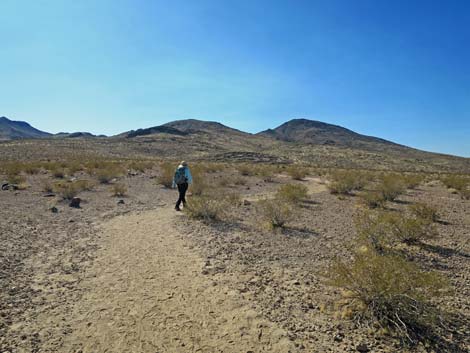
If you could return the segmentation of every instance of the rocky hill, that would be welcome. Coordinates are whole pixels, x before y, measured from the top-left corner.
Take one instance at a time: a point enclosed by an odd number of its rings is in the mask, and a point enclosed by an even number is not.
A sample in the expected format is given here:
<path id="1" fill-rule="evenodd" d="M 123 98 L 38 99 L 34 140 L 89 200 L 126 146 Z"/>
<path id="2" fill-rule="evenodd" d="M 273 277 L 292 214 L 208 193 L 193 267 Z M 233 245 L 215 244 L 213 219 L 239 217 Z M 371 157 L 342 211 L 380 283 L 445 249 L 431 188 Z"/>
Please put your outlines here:
<path id="1" fill-rule="evenodd" d="M 36 129 L 26 122 L 20 121 L 14 121 L 9 119 L 5 117 L 0 117 L 0 140 L 24 139 L 35 138 L 41 138 L 53 136 L 49 133 L 45 132 Z"/>

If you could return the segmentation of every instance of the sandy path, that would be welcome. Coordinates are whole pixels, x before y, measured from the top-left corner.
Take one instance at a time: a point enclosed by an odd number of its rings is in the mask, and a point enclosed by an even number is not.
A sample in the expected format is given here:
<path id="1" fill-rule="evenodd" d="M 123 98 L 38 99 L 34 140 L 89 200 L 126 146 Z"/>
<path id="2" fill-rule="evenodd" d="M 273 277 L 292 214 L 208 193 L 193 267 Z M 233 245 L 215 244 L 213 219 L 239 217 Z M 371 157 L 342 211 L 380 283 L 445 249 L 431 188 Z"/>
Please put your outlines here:
<path id="1" fill-rule="evenodd" d="M 204 261 L 189 245 L 183 234 L 175 234 L 174 223 L 180 215 L 169 209 L 158 209 L 137 214 L 131 214 L 117 217 L 103 225 L 102 247 L 97 254 L 97 259 L 86 275 L 81 285 L 86 293 L 70 314 L 70 326 L 74 329 L 67 337 L 60 351 L 69 352 L 237 352 L 294 352 L 292 344 L 286 337 L 286 332 L 261 318 L 236 292 L 231 292 L 202 272 Z"/>

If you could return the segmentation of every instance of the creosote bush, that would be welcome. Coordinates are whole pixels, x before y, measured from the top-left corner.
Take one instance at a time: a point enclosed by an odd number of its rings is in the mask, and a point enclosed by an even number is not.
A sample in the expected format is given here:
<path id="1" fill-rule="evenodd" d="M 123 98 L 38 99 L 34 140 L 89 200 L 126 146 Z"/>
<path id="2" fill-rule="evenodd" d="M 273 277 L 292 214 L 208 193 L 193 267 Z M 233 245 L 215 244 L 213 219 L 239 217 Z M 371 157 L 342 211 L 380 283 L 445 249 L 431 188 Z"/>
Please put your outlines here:
<path id="1" fill-rule="evenodd" d="M 169 162 L 165 162 L 160 165 L 160 172 L 157 178 L 157 182 L 167 188 L 171 188 L 172 186 L 174 176 L 176 168 L 174 164 Z"/>
<path id="2" fill-rule="evenodd" d="M 111 182 L 113 179 L 117 178 L 123 174 L 123 170 L 118 165 L 112 164 L 107 164 L 96 170 L 95 169 L 95 174 L 99 182 L 103 184 L 107 184 Z"/>
<path id="3" fill-rule="evenodd" d="M 236 168 L 242 176 L 254 176 L 256 173 L 256 169 L 254 165 L 246 164 L 238 164 Z"/>
<path id="4" fill-rule="evenodd" d="M 382 194 L 382 193 L 375 191 L 367 191 L 359 194 L 360 199 L 362 204 L 363 204 L 369 208 L 373 209 L 376 208 L 380 208 L 384 206 L 386 200 L 384 198 Z"/>
<path id="5" fill-rule="evenodd" d="M 331 183 L 327 186 L 332 194 L 340 194 L 347 195 L 352 193 L 352 191 L 359 190 L 363 189 L 367 183 L 367 178 L 365 174 L 359 171 L 353 170 L 349 170 L 345 171 L 336 171 L 330 174 Z"/>
<path id="6" fill-rule="evenodd" d="M 369 211 L 365 211 L 355 217 L 355 224 L 359 239 L 362 243 L 383 254 L 388 247 L 395 243 L 415 244 L 421 241 L 434 238 L 437 234 L 436 229 L 429 218 L 424 218 L 411 214 L 402 214 L 394 212 L 384 211 L 375 212 Z"/>
<path id="7" fill-rule="evenodd" d="M 69 200 L 77 196 L 81 191 L 91 190 L 94 185 L 87 180 L 78 180 L 72 182 L 64 181 L 56 182 L 52 187 L 53 191 L 57 193 L 64 199 Z"/>
<path id="8" fill-rule="evenodd" d="M 413 215 L 417 218 L 426 220 L 429 222 L 438 222 L 439 218 L 439 214 L 436 208 L 433 207 L 424 203 L 416 203 L 414 204 L 409 206 L 409 208 L 408 208 L 412 215 Z"/>
<path id="9" fill-rule="evenodd" d="M 292 206 L 278 199 L 272 199 L 268 200 L 262 200 L 258 202 L 258 208 L 260 216 L 264 223 L 264 224 L 268 229 L 273 230 L 277 229 L 284 228 L 286 224 L 292 219 L 293 213 Z"/>
<path id="10" fill-rule="evenodd" d="M 227 218 L 231 209 L 240 205 L 240 197 L 234 193 L 222 196 L 218 195 L 204 195 L 194 196 L 189 199 L 185 208 L 184 209 L 185 213 L 191 218 L 201 220 L 206 222 L 221 221 Z"/>
<path id="11" fill-rule="evenodd" d="M 116 183 L 112 185 L 111 188 L 112 195 L 118 197 L 122 197 L 126 195 L 127 191 L 127 186 L 121 183 Z"/>
<path id="12" fill-rule="evenodd" d="M 388 174 L 383 176 L 376 189 L 383 195 L 383 198 L 387 201 L 394 201 L 397 197 L 405 192 L 406 188 L 405 182 L 404 182 L 402 177 L 398 175 L 394 174 Z"/>
<path id="13" fill-rule="evenodd" d="M 290 202 L 296 204 L 300 203 L 307 198 L 307 194 L 308 190 L 306 186 L 297 184 L 285 184 L 278 188 L 276 195 L 276 198 L 280 200 L 281 202 L 284 201 Z"/>
<path id="14" fill-rule="evenodd" d="M 426 341 L 435 335 L 441 328 L 441 315 L 438 309 L 431 303 L 432 299 L 440 297 L 450 291 L 447 281 L 436 272 L 425 272 L 416 265 L 398 256 L 390 255 L 381 255 L 368 248 L 364 247 L 355 253 L 351 261 L 335 261 L 329 270 L 327 275 L 329 284 L 344 290 L 346 295 L 337 305 L 337 309 L 346 314 L 340 316 L 352 319 L 359 323 L 378 324 L 401 338 L 403 343 L 412 345 Z"/>
<path id="15" fill-rule="evenodd" d="M 451 188 L 455 190 L 460 194 L 463 199 L 470 199 L 470 177 L 461 176 L 455 175 L 448 175 L 448 176 L 441 178 L 441 180 L 444 184 L 446 187 Z"/>
<path id="16" fill-rule="evenodd" d="M 306 168 L 299 165 L 293 165 L 287 168 L 287 173 L 292 179 L 297 180 L 302 180 L 307 176 L 308 172 Z"/>

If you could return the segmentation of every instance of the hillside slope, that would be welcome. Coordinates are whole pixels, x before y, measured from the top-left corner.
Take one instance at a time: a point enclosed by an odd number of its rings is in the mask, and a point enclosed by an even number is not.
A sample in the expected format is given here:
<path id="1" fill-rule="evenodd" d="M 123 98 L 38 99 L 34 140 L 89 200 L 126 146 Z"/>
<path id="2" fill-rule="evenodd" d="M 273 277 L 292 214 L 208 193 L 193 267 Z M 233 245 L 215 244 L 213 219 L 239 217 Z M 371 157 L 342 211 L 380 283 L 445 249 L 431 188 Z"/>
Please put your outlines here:
<path id="1" fill-rule="evenodd" d="M 33 138 L 41 138 L 48 137 L 52 136 L 52 134 L 38 130 L 26 122 L 20 121 L 14 121 L 9 119 L 5 117 L 0 117 L 0 140 L 24 139 Z"/>

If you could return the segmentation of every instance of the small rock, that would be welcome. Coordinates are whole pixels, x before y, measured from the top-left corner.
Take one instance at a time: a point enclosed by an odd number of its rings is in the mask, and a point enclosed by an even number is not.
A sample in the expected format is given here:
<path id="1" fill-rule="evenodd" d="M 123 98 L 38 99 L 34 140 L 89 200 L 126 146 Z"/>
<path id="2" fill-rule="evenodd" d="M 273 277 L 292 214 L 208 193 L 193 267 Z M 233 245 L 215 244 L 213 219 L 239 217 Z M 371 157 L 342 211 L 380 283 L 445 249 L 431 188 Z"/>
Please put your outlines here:
<path id="1" fill-rule="evenodd" d="M 55 194 L 53 193 L 47 193 L 42 196 L 44 197 L 55 197 Z"/>
<path id="2" fill-rule="evenodd" d="M 369 352 L 369 348 L 368 347 L 365 343 L 362 343 L 358 345 L 357 344 L 356 349 L 357 351 L 362 353 L 366 353 Z"/>
<path id="3" fill-rule="evenodd" d="M 251 202 L 250 201 L 245 199 L 243 202 L 243 205 L 246 206 L 252 205 L 251 204 Z"/>
<path id="4" fill-rule="evenodd" d="M 80 208 L 81 199 L 77 197 L 74 197 L 70 202 L 69 206 L 75 208 Z"/>
<path id="5" fill-rule="evenodd" d="M 3 185 L 2 183 L 1 189 L 4 191 L 9 190 L 9 183 L 4 183 Z"/>
<path id="6" fill-rule="evenodd" d="M 120 199 L 117 203 L 118 205 L 125 204 L 125 201 L 122 199 Z"/>
<path id="7" fill-rule="evenodd" d="M 54 206 L 50 208 L 51 212 L 54 213 L 58 213 L 58 211 L 57 207 Z"/>

